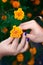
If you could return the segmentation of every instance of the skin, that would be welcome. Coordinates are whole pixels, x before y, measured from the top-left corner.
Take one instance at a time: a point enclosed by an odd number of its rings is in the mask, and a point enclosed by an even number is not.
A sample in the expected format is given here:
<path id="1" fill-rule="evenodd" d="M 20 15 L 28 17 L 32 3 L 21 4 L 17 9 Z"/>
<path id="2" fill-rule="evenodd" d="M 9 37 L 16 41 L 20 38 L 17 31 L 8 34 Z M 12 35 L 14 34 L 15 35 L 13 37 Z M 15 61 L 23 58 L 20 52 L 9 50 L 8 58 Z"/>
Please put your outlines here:
<path id="1" fill-rule="evenodd" d="M 0 58 L 2 58 L 4 56 L 9 55 L 13 55 L 14 56 L 18 54 L 19 53 L 25 52 L 27 50 L 28 46 L 28 40 L 27 42 L 25 34 L 24 32 L 20 43 L 19 42 L 18 44 L 19 40 L 18 38 L 13 39 L 15 38 L 10 38 L 9 36 L 9 38 L 5 40 L 0 43 Z"/>
<path id="2" fill-rule="evenodd" d="M 43 42 L 43 28 L 34 20 L 33 20 L 20 24 L 21 29 L 24 30 L 31 29 L 30 33 L 25 36 L 30 39 L 32 41 L 38 43 L 39 42 Z"/>
<path id="3" fill-rule="evenodd" d="M 31 29 L 31 31 L 28 35 L 27 33 L 25 37 L 25 35 L 24 32 L 22 38 L 20 44 L 19 42 L 18 44 L 19 40 L 17 37 L 16 39 L 12 38 L 9 37 L 9 38 L 5 40 L 0 43 L 0 58 L 7 55 L 13 55 L 14 56 L 18 54 L 19 53 L 25 52 L 28 48 L 28 42 L 26 38 L 26 37 L 29 38 L 31 41 L 39 43 L 37 42 L 43 42 L 43 29 L 38 23 L 37 24 L 35 20 L 33 20 L 20 24 L 20 26 L 19 27 L 23 30 Z"/>

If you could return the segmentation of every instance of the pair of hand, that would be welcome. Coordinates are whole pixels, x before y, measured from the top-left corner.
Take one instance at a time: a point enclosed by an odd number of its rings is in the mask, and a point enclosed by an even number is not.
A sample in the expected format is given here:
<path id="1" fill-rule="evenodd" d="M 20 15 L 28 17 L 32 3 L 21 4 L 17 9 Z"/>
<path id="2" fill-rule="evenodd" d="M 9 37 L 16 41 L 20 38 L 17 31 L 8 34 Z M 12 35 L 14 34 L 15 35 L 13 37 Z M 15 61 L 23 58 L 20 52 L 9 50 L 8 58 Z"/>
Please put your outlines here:
<path id="1" fill-rule="evenodd" d="M 35 20 L 31 20 L 31 21 L 24 23 L 20 24 L 21 29 L 24 30 L 31 29 L 31 31 L 29 35 L 28 33 L 25 37 L 25 35 L 24 33 L 21 41 L 20 44 L 18 44 L 19 40 L 19 39 L 15 38 L 17 39 L 9 38 L 1 42 L 0 47 L 0 56 L 11 55 L 17 55 L 18 53 L 26 51 L 28 47 L 28 41 L 26 40 L 26 36 L 28 38 L 34 42 L 43 42 L 43 29 L 38 23 L 37 24 Z"/>
<path id="2" fill-rule="evenodd" d="M 2 57 L 8 55 L 14 55 L 14 56 L 18 54 L 18 53 L 25 52 L 27 50 L 28 46 L 28 42 L 26 38 L 25 34 L 24 32 L 20 43 L 19 42 L 19 38 L 15 38 L 15 39 L 9 37 L 9 38 L 5 40 L 0 43 L 0 57 Z"/>

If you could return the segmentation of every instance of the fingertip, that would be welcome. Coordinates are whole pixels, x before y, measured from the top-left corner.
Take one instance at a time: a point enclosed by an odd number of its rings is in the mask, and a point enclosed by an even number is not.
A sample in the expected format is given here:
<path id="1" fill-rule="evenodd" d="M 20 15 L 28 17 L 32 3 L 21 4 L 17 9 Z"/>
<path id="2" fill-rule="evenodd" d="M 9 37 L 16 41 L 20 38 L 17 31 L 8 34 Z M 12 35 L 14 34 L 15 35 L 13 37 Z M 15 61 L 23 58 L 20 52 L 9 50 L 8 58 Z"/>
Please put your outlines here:
<path id="1" fill-rule="evenodd" d="M 19 26 L 22 30 L 22 24 L 21 24 Z"/>
<path id="2" fill-rule="evenodd" d="M 27 32 L 25 32 L 25 37 L 27 34 Z"/>
<path id="3" fill-rule="evenodd" d="M 29 42 L 30 39 L 29 38 L 25 38 L 27 39 L 25 40 Z"/>
<path id="4" fill-rule="evenodd" d="M 20 25 L 20 28 L 25 31 L 26 30 L 28 29 L 22 25 Z"/>
<path id="5" fill-rule="evenodd" d="M 19 26 L 21 26 L 19 27 L 23 26 L 23 24 L 22 22 Z"/>
<path id="6" fill-rule="evenodd" d="M 19 25 L 21 26 L 19 26 L 22 30 L 26 30 L 23 22 L 22 24 Z"/>

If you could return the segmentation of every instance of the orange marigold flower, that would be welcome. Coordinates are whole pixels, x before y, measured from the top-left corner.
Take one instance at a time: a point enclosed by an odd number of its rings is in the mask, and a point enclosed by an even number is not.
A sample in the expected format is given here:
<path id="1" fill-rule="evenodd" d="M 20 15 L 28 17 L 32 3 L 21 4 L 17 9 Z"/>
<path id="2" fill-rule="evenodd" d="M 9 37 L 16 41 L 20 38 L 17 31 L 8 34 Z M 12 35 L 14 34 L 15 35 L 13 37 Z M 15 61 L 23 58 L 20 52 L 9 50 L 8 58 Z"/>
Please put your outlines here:
<path id="1" fill-rule="evenodd" d="M 7 18 L 6 14 L 5 16 L 4 14 L 1 18 L 2 20 L 6 20 Z"/>
<path id="2" fill-rule="evenodd" d="M 13 28 L 10 32 L 10 37 L 16 38 L 20 38 L 23 32 L 20 27 L 13 26 Z"/>
<path id="3" fill-rule="evenodd" d="M 3 3 L 6 3 L 8 1 L 6 0 L 2 0 Z"/>
<path id="4" fill-rule="evenodd" d="M 18 8 L 18 10 L 16 11 L 14 11 L 14 18 L 20 20 L 22 20 L 24 17 L 24 10 L 23 12 L 22 8 Z"/>
<path id="5" fill-rule="evenodd" d="M 35 55 L 37 51 L 35 47 L 34 48 L 30 48 L 30 53 L 34 55 Z"/>
<path id="6" fill-rule="evenodd" d="M 13 0 L 12 5 L 14 8 L 19 8 L 20 6 L 20 2 L 18 1 L 14 1 Z"/>
<path id="7" fill-rule="evenodd" d="M 22 54 L 18 54 L 17 57 L 17 61 L 22 62 L 24 59 L 24 55 Z"/>
<path id="8" fill-rule="evenodd" d="M 27 15 L 30 19 L 32 17 L 32 13 L 28 13 Z"/>
<path id="9" fill-rule="evenodd" d="M 8 30 L 5 26 L 1 31 L 4 33 L 6 33 Z"/>

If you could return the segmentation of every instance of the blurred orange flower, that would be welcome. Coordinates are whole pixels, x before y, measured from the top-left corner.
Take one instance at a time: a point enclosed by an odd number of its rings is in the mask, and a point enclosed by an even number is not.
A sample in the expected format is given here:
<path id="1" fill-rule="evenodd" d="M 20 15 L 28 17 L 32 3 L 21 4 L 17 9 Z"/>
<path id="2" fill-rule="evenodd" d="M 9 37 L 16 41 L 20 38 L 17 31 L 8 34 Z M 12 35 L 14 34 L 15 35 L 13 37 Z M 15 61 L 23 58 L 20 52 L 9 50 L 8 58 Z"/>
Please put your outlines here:
<path id="1" fill-rule="evenodd" d="M 6 3 L 8 1 L 6 0 L 2 0 L 3 3 Z"/>
<path id="2" fill-rule="evenodd" d="M 16 38 L 20 38 L 23 32 L 20 27 L 13 26 L 13 28 L 10 32 L 10 37 Z"/>
<path id="3" fill-rule="evenodd" d="M 24 56 L 21 52 L 21 54 L 18 54 L 17 57 L 17 61 L 22 62 L 24 60 Z"/>
<path id="4" fill-rule="evenodd" d="M 37 51 L 35 47 L 34 48 L 30 48 L 30 53 L 33 55 L 35 55 Z"/>
<path id="5" fill-rule="evenodd" d="M 18 1 L 12 1 L 12 6 L 15 8 L 19 8 L 20 6 L 20 2 Z"/>
<path id="6" fill-rule="evenodd" d="M 22 8 L 18 8 L 18 10 L 16 11 L 14 11 L 14 18 L 20 20 L 22 20 L 24 17 L 24 10 L 23 12 Z"/>
<path id="7" fill-rule="evenodd" d="M 32 13 L 27 13 L 27 15 L 30 19 L 32 17 Z"/>
<path id="8" fill-rule="evenodd" d="M 8 30 L 5 26 L 1 31 L 4 33 L 6 33 Z"/>
<path id="9" fill-rule="evenodd" d="M 40 0 L 35 0 L 33 3 L 33 4 L 38 5 L 40 4 Z"/>
<path id="10" fill-rule="evenodd" d="M 6 15 L 2 15 L 1 19 L 4 20 L 8 19 L 7 18 L 7 16 Z"/>

